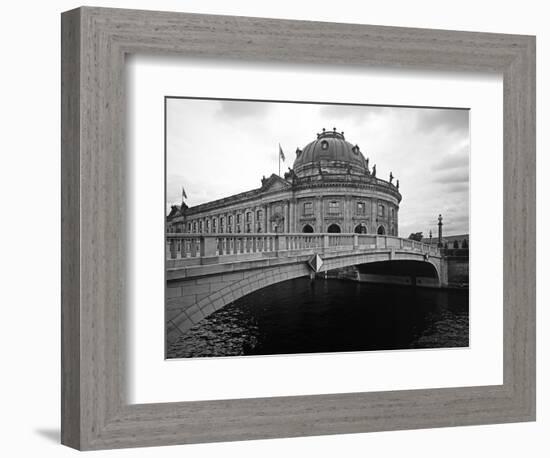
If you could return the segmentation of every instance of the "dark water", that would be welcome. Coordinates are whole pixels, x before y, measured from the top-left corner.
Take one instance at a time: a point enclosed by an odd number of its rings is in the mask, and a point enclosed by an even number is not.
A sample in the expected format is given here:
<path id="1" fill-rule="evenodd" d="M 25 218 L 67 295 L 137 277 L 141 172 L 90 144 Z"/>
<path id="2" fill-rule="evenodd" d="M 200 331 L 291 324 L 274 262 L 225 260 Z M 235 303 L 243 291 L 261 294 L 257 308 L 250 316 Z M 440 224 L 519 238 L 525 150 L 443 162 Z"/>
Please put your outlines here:
<path id="1" fill-rule="evenodd" d="M 209 316 L 183 336 L 168 349 L 168 358 L 252 355 L 428 348 L 464 347 L 469 345 L 469 322 L 468 291 L 428 289 L 388 285 L 376 285 L 336 279 L 318 279 L 313 282 L 306 278 L 299 278 L 274 285 L 246 296 Z"/>

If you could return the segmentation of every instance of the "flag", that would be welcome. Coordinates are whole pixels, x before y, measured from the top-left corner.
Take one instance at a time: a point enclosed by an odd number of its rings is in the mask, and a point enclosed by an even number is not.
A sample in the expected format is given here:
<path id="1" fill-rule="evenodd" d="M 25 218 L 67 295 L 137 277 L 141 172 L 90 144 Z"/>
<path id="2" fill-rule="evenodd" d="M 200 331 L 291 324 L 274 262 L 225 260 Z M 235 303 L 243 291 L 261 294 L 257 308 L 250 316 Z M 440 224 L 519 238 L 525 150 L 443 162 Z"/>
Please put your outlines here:
<path id="1" fill-rule="evenodd" d="M 280 160 L 281 158 L 284 162 L 285 160 L 285 156 L 282 149 L 280 143 L 279 146 L 279 154 Z"/>
<path id="2" fill-rule="evenodd" d="M 187 199 L 187 196 L 183 186 L 182 187 L 182 200 L 185 199 Z"/>

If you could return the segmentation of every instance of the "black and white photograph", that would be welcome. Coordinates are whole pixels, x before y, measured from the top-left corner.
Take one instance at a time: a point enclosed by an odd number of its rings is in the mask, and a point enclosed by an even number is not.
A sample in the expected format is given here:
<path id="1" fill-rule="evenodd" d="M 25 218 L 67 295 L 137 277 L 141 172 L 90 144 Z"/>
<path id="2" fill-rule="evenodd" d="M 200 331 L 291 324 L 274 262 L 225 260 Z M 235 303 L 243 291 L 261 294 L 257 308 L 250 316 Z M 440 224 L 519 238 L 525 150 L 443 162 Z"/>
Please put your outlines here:
<path id="1" fill-rule="evenodd" d="M 469 347 L 469 109 L 460 108 L 404 107 L 270 101 L 165 97 L 166 198 L 166 309 L 166 358 L 182 358 Z"/>

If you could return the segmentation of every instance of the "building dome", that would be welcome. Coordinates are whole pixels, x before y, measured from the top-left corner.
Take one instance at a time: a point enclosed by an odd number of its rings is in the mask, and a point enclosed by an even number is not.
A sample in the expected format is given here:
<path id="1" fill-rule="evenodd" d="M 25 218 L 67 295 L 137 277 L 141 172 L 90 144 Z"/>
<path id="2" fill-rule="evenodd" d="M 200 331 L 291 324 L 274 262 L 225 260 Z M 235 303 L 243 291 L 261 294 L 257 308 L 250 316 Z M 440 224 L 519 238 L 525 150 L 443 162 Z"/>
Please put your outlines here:
<path id="1" fill-rule="evenodd" d="M 343 132 L 337 132 L 335 128 L 331 131 L 324 131 L 317 135 L 317 139 L 306 145 L 303 150 L 298 149 L 296 158 L 293 167 L 294 171 L 299 175 L 301 170 L 314 164 L 316 166 L 325 165 L 348 168 L 350 165 L 360 171 L 367 172 L 368 168 L 366 161 L 358 146 L 346 141 Z"/>

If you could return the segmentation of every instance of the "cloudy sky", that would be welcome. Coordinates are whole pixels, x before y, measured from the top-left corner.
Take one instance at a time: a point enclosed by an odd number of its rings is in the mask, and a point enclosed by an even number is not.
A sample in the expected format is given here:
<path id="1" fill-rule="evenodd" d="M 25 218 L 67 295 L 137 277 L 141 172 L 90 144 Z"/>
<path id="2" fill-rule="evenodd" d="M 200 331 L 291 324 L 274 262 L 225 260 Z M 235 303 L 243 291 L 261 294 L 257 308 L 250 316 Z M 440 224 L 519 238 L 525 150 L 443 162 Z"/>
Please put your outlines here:
<path id="1" fill-rule="evenodd" d="M 437 235 L 437 217 L 440 212 L 444 219 L 444 233 L 448 235 L 469 232 L 469 114 L 466 110 L 287 103 L 184 99 L 168 98 L 167 102 L 167 180 L 167 206 L 181 203 L 181 189 L 183 185 L 188 197 L 187 204 L 191 206 L 259 187 L 261 178 L 278 172 L 278 144 L 282 146 L 286 159 L 281 168 L 282 173 L 292 166 L 295 158 L 295 150 L 314 140 L 322 128 L 344 131 L 346 140 L 359 146 L 372 165 L 376 164 L 378 177 L 388 179 L 390 171 L 400 180 L 401 201 L 399 215 L 399 236 L 406 237 L 412 232 L 422 231 L 427 236 L 430 229 Z"/>

